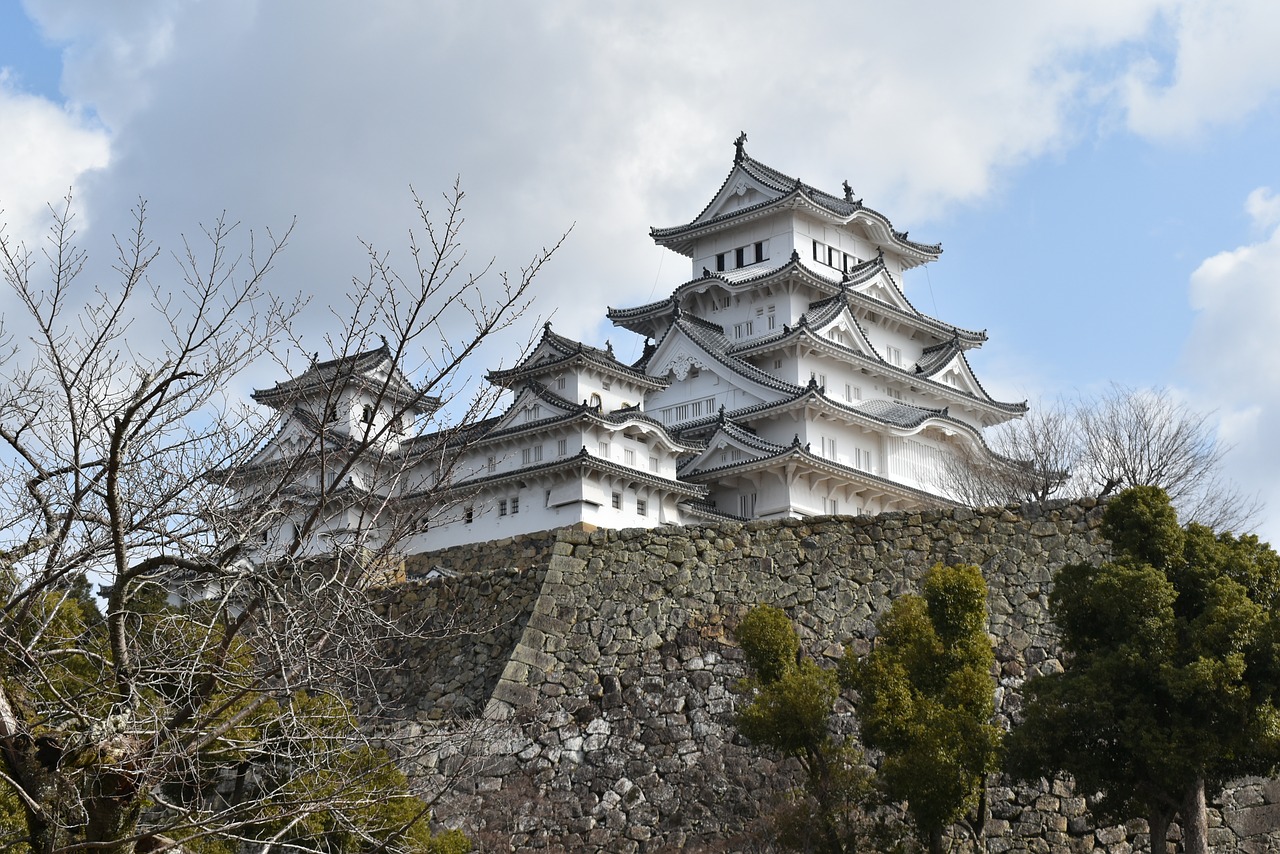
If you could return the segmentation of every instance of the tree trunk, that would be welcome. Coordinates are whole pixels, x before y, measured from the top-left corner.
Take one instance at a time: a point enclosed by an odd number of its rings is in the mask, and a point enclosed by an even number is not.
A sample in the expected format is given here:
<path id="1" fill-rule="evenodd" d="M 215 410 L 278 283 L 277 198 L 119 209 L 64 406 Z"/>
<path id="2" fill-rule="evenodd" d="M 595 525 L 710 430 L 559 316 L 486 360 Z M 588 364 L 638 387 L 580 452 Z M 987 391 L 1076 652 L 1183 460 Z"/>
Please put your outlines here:
<path id="1" fill-rule="evenodd" d="M 1170 815 L 1167 811 L 1158 807 L 1152 807 L 1149 812 L 1148 821 L 1150 834 L 1150 849 L 1153 854 L 1168 854 L 1167 840 Z"/>
<path id="2" fill-rule="evenodd" d="M 1203 778 L 1198 778 L 1184 790 L 1181 812 L 1183 833 L 1184 854 L 1210 854 L 1207 838 L 1207 810 L 1205 792 L 1205 782 Z"/>
<path id="3" fill-rule="evenodd" d="M 943 832 L 942 828 L 936 828 L 929 831 L 929 848 L 930 854 L 943 854 Z"/>

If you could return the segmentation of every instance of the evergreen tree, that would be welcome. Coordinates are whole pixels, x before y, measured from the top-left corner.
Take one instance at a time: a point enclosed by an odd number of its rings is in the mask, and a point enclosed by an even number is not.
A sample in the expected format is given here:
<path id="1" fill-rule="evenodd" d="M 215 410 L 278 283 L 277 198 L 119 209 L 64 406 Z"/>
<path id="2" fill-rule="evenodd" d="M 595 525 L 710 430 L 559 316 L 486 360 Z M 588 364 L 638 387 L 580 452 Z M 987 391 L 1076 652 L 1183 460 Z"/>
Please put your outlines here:
<path id="1" fill-rule="evenodd" d="M 804 790 L 777 816 L 777 842 L 786 849 L 841 854 L 872 850 L 888 852 L 902 850 L 900 828 L 885 815 L 877 813 L 870 769 L 866 767 L 853 740 L 832 735 L 829 723 L 840 689 L 836 674 L 801 656 L 797 632 L 784 612 L 772 606 L 757 606 L 744 617 L 735 633 L 754 675 L 740 687 L 753 698 L 737 717 L 740 731 L 755 743 L 799 760 L 805 770 Z"/>
<path id="2" fill-rule="evenodd" d="M 1116 821 L 1145 814 L 1150 826 L 1153 851 L 1161 851 L 1170 821 L 1180 810 L 1187 854 L 1208 854 L 1205 801 L 1233 776 L 1271 773 L 1280 759 L 1280 625 L 1280 557 L 1253 536 L 1238 537 L 1194 524 L 1181 528 L 1166 493 L 1156 487 L 1136 487 L 1121 494 L 1107 506 L 1102 531 L 1113 544 L 1114 559 L 1097 567 L 1087 564 L 1069 565 L 1057 574 L 1049 609 L 1061 631 L 1066 671 L 1027 681 L 1024 720 L 1008 738 L 1009 771 L 1026 780 L 1062 771 L 1075 776 L 1078 790 L 1101 795 L 1094 806 L 1097 814 Z"/>
<path id="3" fill-rule="evenodd" d="M 993 652 L 986 630 L 986 585 L 977 566 L 937 566 L 925 576 L 922 594 L 899 597 L 878 624 L 878 636 L 873 651 L 860 662 L 847 654 L 841 670 L 846 682 L 860 691 L 859 714 L 864 744 L 885 754 L 877 776 L 886 794 L 894 801 L 905 801 L 916 831 L 932 852 L 941 852 L 944 829 L 968 815 L 968 825 L 976 840 L 981 838 L 985 774 L 995 770 L 1001 732 L 992 722 L 994 709 Z"/>

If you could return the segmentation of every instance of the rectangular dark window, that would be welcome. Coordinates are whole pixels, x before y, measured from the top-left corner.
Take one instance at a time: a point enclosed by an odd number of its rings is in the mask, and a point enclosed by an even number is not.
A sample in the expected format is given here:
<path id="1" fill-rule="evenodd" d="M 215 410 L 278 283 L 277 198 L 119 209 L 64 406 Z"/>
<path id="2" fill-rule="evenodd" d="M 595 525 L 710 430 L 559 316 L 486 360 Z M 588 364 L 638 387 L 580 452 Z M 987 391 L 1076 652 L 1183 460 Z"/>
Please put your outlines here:
<path id="1" fill-rule="evenodd" d="M 511 514 L 515 515 L 519 513 L 520 500 L 518 496 L 512 498 L 510 506 L 511 508 Z"/>
<path id="2" fill-rule="evenodd" d="M 756 242 L 754 245 L 755 262 L 761 262 L 765 260 L 764 253 L 764 246 L 763 242 Z"/>
<path id="3" fill-rule="evenodd" d="M 745 266 L 745 247 L 740 247 L 735 250 L 735 267 L 738 268 Z"/>
<path id="4" fill-rule="evenodd" d="M 721 253 L 716 255 L 716 270 L 719 272 L 723 272 L 725 269 L 725 253 Z"/>
<path id="5" fill-rule="evenodd" d="M 506 499 L 501 499 L 498 503 L 498 515 L 502 517 L 507 516 L 508 504 Z"/>
<path id="6" fill-rule="evenodd" d="M 469 505 L 465 507 L 464 514 L 464 520 L 466 524 L 471 524 L 474 520 L 474 507 Z"/>
<path id="7" fill-rule="evenodd" d="M 813 261 L 820 261 L 820 243 L 816 240 L 812 240 L 812 245 Z"/>

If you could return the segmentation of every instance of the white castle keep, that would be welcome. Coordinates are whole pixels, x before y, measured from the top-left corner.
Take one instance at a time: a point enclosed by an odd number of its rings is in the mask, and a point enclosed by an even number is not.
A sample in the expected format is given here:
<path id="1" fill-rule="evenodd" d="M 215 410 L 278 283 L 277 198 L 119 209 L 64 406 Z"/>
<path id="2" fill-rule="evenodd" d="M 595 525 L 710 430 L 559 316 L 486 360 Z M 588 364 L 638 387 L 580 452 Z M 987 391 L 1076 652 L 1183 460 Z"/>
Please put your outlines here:
<path id="1" fill-rule="evenodd" d="M 1026 404 L 994 401 L 979 383 L 964 354 L 985 342 L 985 333 L 959 328 L 917 311 L 899 286 L 903 271 L 938 259 L 942 247 L 912 241 L 883 215 L 854 198 L 848 185 L 832 196 L 747 156 L 743 134 L 727 177 L 700 214 L 684 225 L 650 230 L 656 243 L 691 259 L 691 277 L 660 302 L 607 311 L 614 325 L 646 337 L 643 356 L 632 364 L 544 328 L 541 339 L 517 367 L 489 373 L 488 381 L 511 391 L 511 403 L 499 415 L 456 431 L 414 435 L 413 426 L 439 403 L 418 391 L 393 363 L 388 347 L 313 365 L 301 375 L 252 396 L 281 413 L 282 427 L 239 479 L 243 486 L 286 469 L 295 474 L 264 540 L 277 546 L 309 530 L 302 552 L 330 551 L 345 541 L 369 545 L 396 541 L 407 554 L 581 523 L 599 527 L 651 527 L 720 518 L 770 519 L 828 514 L 861 514 L 951 504 L 947 472 L 958 452 L 988 453 L 981 431 L 1025 413 Z M 383 438 L 372 445 L 359 440 L 378 432 Z"/>

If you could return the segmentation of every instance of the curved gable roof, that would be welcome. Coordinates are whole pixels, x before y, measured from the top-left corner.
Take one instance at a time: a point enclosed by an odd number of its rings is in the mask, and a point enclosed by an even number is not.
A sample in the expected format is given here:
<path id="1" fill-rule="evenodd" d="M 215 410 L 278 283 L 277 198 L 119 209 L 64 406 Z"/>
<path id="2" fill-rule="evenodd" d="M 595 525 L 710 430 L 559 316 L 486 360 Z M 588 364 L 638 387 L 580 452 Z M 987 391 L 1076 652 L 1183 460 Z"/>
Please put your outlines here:
<path id="1" fill-rule="evenodd" d="M 651 228 L 651 235 L 657 243 L 687 255 L 691 254 L 693 239 L 733 221 L 760 216 L 777 208 L 807 208 L 825 217 L 844 224 L 856 221 L 863 225 L 876 243 L 891 246 L 902 255 L 905 266 L 914 266 L 934 260 L 942 253 L 942 246 L 911 241 L 906 231 L 898 231 L 884 214 L 866 206 L 847 189 L 843 197 L 827 193 L 775 169 L 747 155 L 740 139 L 733 165 L 714 196 L 694 219 L 682 225 L 664 228 Z M 725 203 L 739 185 L 760 189 L 765 198 L 759 202 L 725 211 Z"/>

